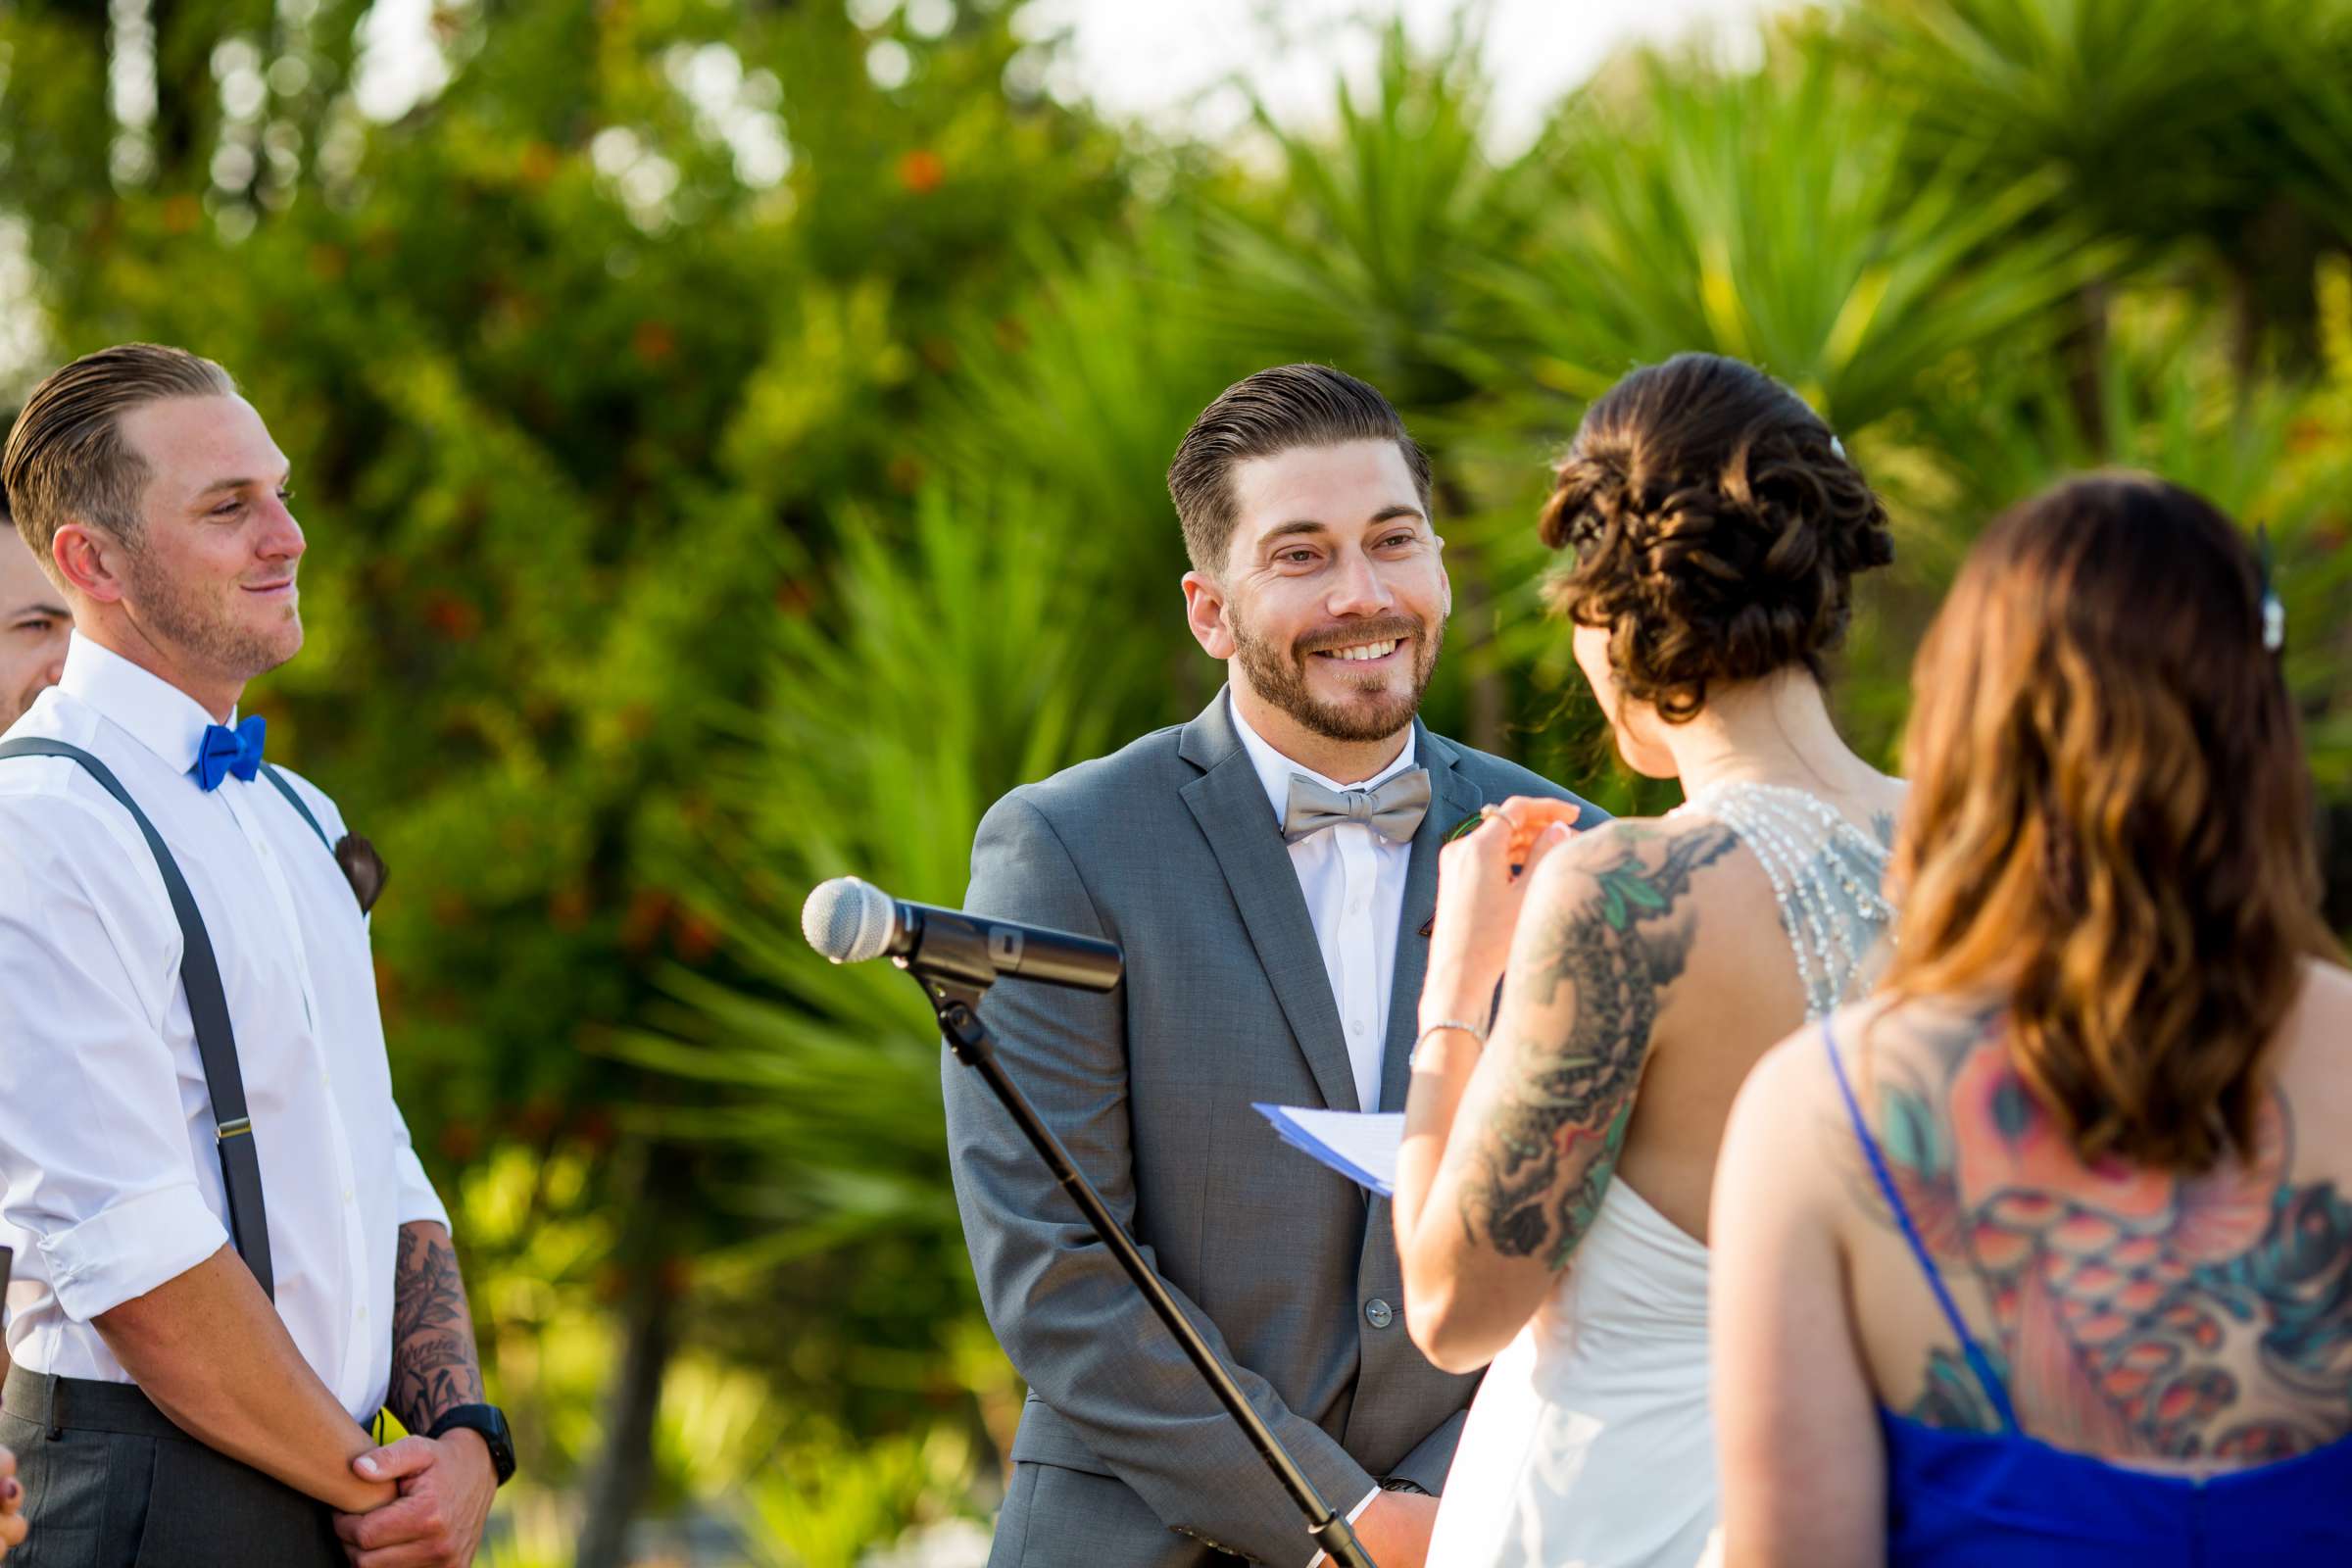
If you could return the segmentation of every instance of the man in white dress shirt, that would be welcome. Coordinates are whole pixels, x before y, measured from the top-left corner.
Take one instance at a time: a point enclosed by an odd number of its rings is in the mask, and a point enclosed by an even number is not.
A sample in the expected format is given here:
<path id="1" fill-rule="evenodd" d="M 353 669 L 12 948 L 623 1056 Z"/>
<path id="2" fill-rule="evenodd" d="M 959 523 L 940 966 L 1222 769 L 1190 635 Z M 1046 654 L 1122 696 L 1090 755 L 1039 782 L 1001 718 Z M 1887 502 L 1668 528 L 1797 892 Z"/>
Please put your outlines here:
<path id="1" fill-rule="evenodd" d="M 43 689 L 55 684 L 61 672 L 72 625 L 71 616 L 56 586 L 51 583 L 15 531 L 6 506 L 4 492 L 0 492 L 0 732 L 15 722 Z M 23 1242 L 0 1224 L 0 1248 L 20 1248 Z M 4 1380 L 9 1364 L 4 1339 L 0 1339 L 0 1380 Z M 5 1321 L 5 1304 L 0 1302 L 0 1325 Z"/>
<path id="2" fill-rule="evenodd" d="M 65 745 L 88 756 L 0 756 L 0 1221 L 20 1237 L 0 1441 L 18 1453 L 30 1527 L 23 1568 L 94 1568 L 121 1563 L 441 1565 L 469 1562 L 495 1487 L 513 1465 L 503 1419 L 484 1402 L 470 1322 L 444 1213 L 392 1098 L 364 909 L 334 852 L 345 826 L 330 798 L 262 760 L 261 722 L 236 716 L 246 682 L 293 657 L 304 641 L 296 581 L 306 540 L 289 510 L 288 463 L 224 370 L 178 349 L 127 344 L 74 361 L 36 387 L 0 454 L 0 478 L 20 531 L 69 601 L 76 627 L 60 678 L 0 740 L 0 752 Z M 386 1404 L 413 1436 L 379 1448 L 368 1431 Z M 229 1074 L 200 1038 L 214 1042 L 233 1029 Z"/>
<path id="3" fill-rule="evenodd" d="M 1103 937 L 1123 946 L 1125 980 L 1107 997 L 1002 980 L 981 1006 L 1001 1055 L 1327 1503 L 1349 1517 L 1382 1568 L 1418 1566 L 1475 1379 L 1440 1373 L 1409 1343 L 1387 1205 L 1280 1143 L 1251 1102 L 1401 1110 L 1435 895 L 1437 851 L 1449 826 L 1516 794 L 1575 798 L 1523 768 L 1429 732 L 1414 716 L 1435 665 L 1450 601 L 1424 456 L 1377 390 L 1329 367 L 1288 365 L 1237 382 L 1205 411 L 1179 446 L 1169 483 L 1194 569 L 1182 579 L 1191 633 L 1230 681 L 1199 717 L 1006 796 L 977 832 L 966 906 L 982 914 Z M 991 1325 L 1029 1385 L 992 1568 L 1204 1568 L 1237 1555 L 1297 1568 L 1318 1555 L 1295 1507 L 1002 1110 L 953 1056 L 943 1066 L 953 1168 L 967 1242 Z"/>

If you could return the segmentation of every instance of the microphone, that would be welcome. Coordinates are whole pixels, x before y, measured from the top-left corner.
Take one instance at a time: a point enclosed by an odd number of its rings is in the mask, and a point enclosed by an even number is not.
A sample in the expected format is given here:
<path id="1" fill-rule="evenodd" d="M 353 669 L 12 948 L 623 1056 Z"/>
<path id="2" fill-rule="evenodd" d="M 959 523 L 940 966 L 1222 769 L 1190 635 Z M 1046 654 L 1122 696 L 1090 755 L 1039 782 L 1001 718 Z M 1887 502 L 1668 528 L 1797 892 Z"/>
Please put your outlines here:
<path id="1" fill-rule="evenodd" d="M 803 933 L 812 948 L 835 963 L 858 962 L 888 955 L 904 968 L 986 986 L 1004 975 L 1087 991 L 1106 992 L 1119 985 L 1124 958 L 1117 945 L 1058 930 L 992 920 L 959 911 L 896 900 L 858 877 L 840 877 L 819 884 L 809 895 L 803 909 Z"/>

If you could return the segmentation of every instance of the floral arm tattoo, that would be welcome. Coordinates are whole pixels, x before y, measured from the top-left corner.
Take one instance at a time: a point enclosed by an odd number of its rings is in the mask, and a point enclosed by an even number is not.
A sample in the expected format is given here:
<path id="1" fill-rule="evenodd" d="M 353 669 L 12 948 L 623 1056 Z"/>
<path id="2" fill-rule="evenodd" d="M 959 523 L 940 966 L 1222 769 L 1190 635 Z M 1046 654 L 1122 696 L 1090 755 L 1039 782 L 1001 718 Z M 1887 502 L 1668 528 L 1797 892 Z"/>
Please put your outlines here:
<path id="1" fill-rule="evenodd" d="M 454 1248 L 446 1231 L 436 1223 L 413 1222 L 400 1227 L 395 1284 L 393 1365 L 388 1407 L 410 1433 L 424 1434 L 442 1414 L 457 1406 L 484 1401 L 484 1389 L 468 1305 Z"/>
<path id="2" fill-rule="evenodd" d="M 1993 1329 L 1985 1350 L 2028 1431 L 2063 1446 L 2122 1457 L 2256 1462 L 2307 1451 L 2352 1426 L 2352 1206 L 2329 1181 L 2290 1185 L 2291 1115 L 2275 1095 L 2260 1111 L 2252 1158 L 2194 1177 L 2119 1166 L 2082 1172 L 2053 1121 L 2010 1065 L 1994 1021 L 1950 1036 L 1930 1038 L 1930 1052 L 1907 1061 L 1882 1055 L 1874 1119 L 1895 1190 L 1938 1267 L 1980 1289 Z M 1907 1413 L 1933 1426 L 1998 1431 L 1993 1405 L 1960 1355 L 1940 1347 L 1929 1352 L 1924 1391 Z M 1855 1173 L 1871 1212 L 1892 1225 L 1872 1177 Z"/>
<path id="3" fill-rule="evenodd" d="M 1591 892 L 1554 917 L 1543 940 L 1547 958 L 1532 973 L 1509 981 L 1527 1007 L 1551 1007 L 1568 987 L 1573 1012 L 1563 1040 L 1521 1038 L 1498 1043 L 1519 1070 L 1478 1136 L 1459 1204 L 1465 1235 L 1475 1244 L 1483 1236 L 1505 1257 L 1541 1256 L 1554 1269 L 1565 1265 L 1597 1213 L 1625 1135 L 1663 993 L 1683 972 L 1696 929 L 1696 911 L 1676 912 L 1696 871 L 1727 854 L 1738 842 L 1728 828 L 1707 824 L 1674 835 L 1620 825 L 1611 831 L 1623 854 L 1593 872 Z"/>

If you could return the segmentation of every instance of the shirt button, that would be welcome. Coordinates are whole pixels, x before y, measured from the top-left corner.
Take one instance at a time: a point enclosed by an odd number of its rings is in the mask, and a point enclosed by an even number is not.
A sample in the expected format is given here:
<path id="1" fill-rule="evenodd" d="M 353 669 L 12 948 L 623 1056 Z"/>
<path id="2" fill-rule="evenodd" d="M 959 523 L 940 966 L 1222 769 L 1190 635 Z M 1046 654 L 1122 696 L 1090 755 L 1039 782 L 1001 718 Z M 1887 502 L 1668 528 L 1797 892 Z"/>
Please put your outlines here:
<path id="1" fill-rule="evenodd" d="M 349 1188 L 343 1189 L 342 1198 L 343 1202 L 348 1205 L 354 1202 L 355 1197 L 354 1191 Z"/>
<path id="2" fill-rule="evenodd" d="M 1348 1027 L 1350 1033 L 1359 1037 L 1364 1033 L 1365 1025 L 1362 1019 L 1350 1020 Z"/>
<path id="3" fill-rule="evenodd" d="M 1365 1304 L 1364 1314 L 1368 1323 L 1375 1329 L 1384 1329 L 1390 1326 L 1394 1319 L 1394 1310 L 1389 1302 L 1382 1298 L 1375 1298 Z"/>

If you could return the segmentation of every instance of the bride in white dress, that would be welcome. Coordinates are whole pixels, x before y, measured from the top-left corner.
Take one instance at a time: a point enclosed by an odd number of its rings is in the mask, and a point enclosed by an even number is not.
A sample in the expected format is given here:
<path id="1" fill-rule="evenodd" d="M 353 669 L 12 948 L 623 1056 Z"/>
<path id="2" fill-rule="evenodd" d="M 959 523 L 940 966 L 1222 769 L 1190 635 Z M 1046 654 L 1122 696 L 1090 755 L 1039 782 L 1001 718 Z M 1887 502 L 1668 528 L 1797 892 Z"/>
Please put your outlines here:
<path id="1" fill-rule="evenodd" d="M 1826 426 L 1791 392 L 1746 365 L 1690 354 L 1631 375 L 1590 409 L 1542 520 L 1545 543 L 1576 553 L 1551 594 L 1627 764 L 1644 775 L 1681 779 L 1687 804 L 1659 818 L 1624 819 L 1572 838 L 1544 801 L 1513 800 L 1445 853 L 1394 1211 L 1411 1338 L 1440 1367 L 1488 1370 L 1448 1475 L 1427 1561 L 1431 1568 L 1690 1568 L 1718 1518 L 1708 1405 L 1706 1202 L 1725 1120 L 1745 1072 L 1771 1045 L 1862 986 L 1889 914 L 1879 886 L 1902 786 L 1857 758 L 1834 729 L 1822 692 L 1825 660 L 1847 626 L 1851 575 L 1890 559 L 1885 512 Z"/>

